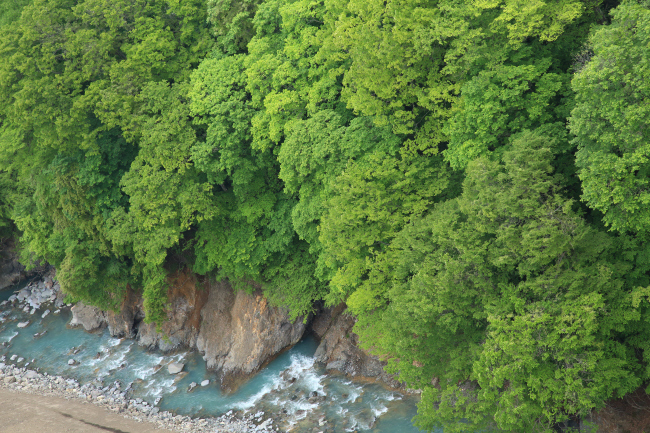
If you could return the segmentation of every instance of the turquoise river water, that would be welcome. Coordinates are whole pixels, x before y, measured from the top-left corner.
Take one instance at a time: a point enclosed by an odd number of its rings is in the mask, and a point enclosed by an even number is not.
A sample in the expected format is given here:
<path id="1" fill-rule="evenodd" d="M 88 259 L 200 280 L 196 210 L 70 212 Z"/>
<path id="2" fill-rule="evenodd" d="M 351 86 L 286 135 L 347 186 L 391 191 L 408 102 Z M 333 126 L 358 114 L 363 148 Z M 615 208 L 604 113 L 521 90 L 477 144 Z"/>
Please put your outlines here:
<path id="1" fill-rule="evenodd" d="M 292 348 L 279 356 L 235 392 L 227 395 L 220 391 L 215 373 L 207 371 L 205 362 L 199 353 L 188 351 L 166 354 L 144 350 L 132 340 L 112 338 L 107 331 L 91 334 L 80 329 L 67 327 L 70 317 L 69 309 L 41 318 L 44 308 L 31 315 L 7 305 L 0 308 L 0 356 L 5 355 L 8 359 L 15 354 L 25 359 L 17 365 L 37 368 L 41 371 L 77 379 L 80 383 L 95 382 L 104 386 L 119 380 L 123 386 L 131 384 L 131 398 L 140 398 L 174 413 L 196 417 L 218 416 L 230 410 L 245 412 L 264 411 L 269 414 L 283 413 L 285 421 L 281 426 L 289 431 L 311 433 L 319 418 L 325 416 L 331 432 L 414 433 L 419 431 L 410 423 L 416 412 L 416 398 L 388 390 L 377 384 L 355 383 L 342 376 L 325 374 L 323 369 L 315 365 L 312 357 L 318 344 L 313 337 L 306 337 Z M 163 366 L 172 361 L 184 362 L 186 374 L 172 377 Z M 187 392 L 190 382 L 198 383 L 209 378 L 210 385 Z M 22 288 L 23 284 L 0 292 L 0 301 L 6 300 L 15 290 Z M 26 328 L 18 329 L 17 323 L 26 320 L 32 321 Z M 80 363 L 74 366 L 67 365 L 71 357 Z M 45 335 L 35 337 L 35 335 L 46 331 Z"/>

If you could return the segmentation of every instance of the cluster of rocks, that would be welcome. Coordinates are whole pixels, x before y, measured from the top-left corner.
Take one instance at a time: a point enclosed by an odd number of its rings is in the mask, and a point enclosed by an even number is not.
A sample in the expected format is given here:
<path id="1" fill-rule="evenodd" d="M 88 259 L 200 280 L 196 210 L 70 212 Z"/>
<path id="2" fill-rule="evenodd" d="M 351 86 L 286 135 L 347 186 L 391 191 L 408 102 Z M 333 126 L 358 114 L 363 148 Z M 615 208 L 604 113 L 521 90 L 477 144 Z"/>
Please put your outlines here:
<path id="1" fill-rule="evenodd" d="M 53 313 L 57 315 L 62 307 L 66 306 L 63 300 L 65 296 L 60 290 L 59 282 L 54 282 L 52 276 L 48 276 L 43 279 L 31 283 L 27 286 L 0 303 L 0 307 L 10 304 L 14 307 L 32 315 L 44 305 L 48 305 L 53 303 Z M 22 328 L 29 325 L 29 321 L 18 323 L 18 327 Z M 52 312 L 49 308 L 40 315 L 44 318 Z"/>
<path id="2" fill-rule="evenodd" d="M 26 368 L 0 362 L 0 387 L 33 394 L 48 395 L 80 400 L 100 406 L 134 420 L 141 422 L 150 422 L 161 428 L 183 433 L 268 433 L 281 431 L 274 424 L 274 420 L 261 411 L 256 413 L 243 416 L 239 413 L 229 412 L 219 417 L 213 418 L 191 418 L 187 416 L 177 415 L 167 411 L 161 411 L 159 407 L 146 402 L 139 398 L 132 399 L 128 398 L 130 386 L 123 388 L 119 381 L 104 387 L 90 383 L 82 385 L 74 379 L 69 379 L 59 376 L 50 375 Z M 155 403 L 160 403 L 160 398 Z"/>

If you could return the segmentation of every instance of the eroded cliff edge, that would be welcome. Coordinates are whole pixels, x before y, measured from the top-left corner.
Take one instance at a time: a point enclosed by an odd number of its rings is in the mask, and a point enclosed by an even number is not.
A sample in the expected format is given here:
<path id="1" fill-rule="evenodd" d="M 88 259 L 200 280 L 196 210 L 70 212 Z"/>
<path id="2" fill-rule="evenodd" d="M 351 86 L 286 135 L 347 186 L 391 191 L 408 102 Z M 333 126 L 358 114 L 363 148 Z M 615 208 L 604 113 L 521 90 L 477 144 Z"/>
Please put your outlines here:
<path id="1" fill-rule="evenodd" d="M 259 290 L 235 292 L 227 281 L 218 282 L 210 280 L 199 281 L 195 275 L 185 269 L 170 276 L 170 308 L 167 320 L 158 332 L 155 325 L 145 323 L 141 297 L 129 289 L 119 311 L 105 311 L 79 303 L 72 308 L 71 326 L 81 326 L 90 332 L 107 327 L 113 337 L 135 338 L 140 345 L 166 352 L 183 348 L 195 349 L 204 355 L 208 368 L 218 372 L 223 390 L 232 390 L 282 352 L 295 344 L 307 333 L 312 332 L 320 342 L 314 357 L 328 369 L 354 378 L 379 381 L 393 388 L 401 388 L 401 384 L 383 370 L 384 363 L 358 347 L 358 336 L 351 331 L 356 319 L 347 313 L 345 303 L 333 308 L 320 308 L 315 316 L 291 321 L 286 309 L 271 306 Z"/>
<path id="2" fill-rule="evenodd" d="M 281 352 L 297 343 L 305 333 L 308 323 L 300 318 L 292 323 L 286 310 L 269 305 L 267 299 L 257 290 L 249 294 L 244 291 L 235 292 L 227 281 L 219 282 L 208 280 L 201 282 L 189 270 L 174 273 L 170 280 L 170 307 L 167 319 L 158 331 L 155 325 L 144 322 L 142 299 L 130 289 L 119 311 L 105 311 L 79 303 L 72 308 L 71 326 L 81 326 L 90 332 L 107 327 L 113 337 L 135 338 L 140 345 L 166 352 L 183 348 L 195 349 L 204 355 L 208 368 L 218 371 L 224 390 L 234 390 L 240 382 L 248 378 Z"/>

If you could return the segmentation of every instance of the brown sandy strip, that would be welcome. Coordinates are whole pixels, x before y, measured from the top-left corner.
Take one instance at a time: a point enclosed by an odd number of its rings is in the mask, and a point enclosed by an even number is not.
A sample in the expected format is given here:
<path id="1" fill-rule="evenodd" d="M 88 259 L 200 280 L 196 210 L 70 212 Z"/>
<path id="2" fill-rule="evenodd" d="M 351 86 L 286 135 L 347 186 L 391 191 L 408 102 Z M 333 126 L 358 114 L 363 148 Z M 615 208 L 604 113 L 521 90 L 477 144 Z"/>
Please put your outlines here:
<path id="1" fill-rule="evenodd" d="M 55 396 L 43 396 L 19 392 L 0 388 L 0 433 L 168 433 L 172 431 L 158 428 L 154 424 L 146 422 L 139 422 L 125 418 L 118 414 L 110 412 L 103 408 L 91 404 Z"/>

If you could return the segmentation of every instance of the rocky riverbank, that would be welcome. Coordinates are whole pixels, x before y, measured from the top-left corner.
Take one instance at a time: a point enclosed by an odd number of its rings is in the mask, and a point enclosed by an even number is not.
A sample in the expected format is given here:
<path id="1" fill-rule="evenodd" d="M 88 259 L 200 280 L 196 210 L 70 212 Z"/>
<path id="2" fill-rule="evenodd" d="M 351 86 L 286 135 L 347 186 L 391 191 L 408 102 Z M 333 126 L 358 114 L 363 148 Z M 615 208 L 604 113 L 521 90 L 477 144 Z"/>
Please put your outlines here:
<path id="1" fill-rule="evenodd" d="M 162 428 L 182 433 L 263 433 L 280 432 L 279 428 L 274 425 L 274 420 L 262 412 L 243 416 L 239 413 L 231 411 L 222 416 L 215 418 L 191 418 L 187 416 L 176 415 L 167 411 L 162 411 L 157 407 L 138 398 L 130 400 L 128 387 L 124 389 L 120 383 L 116 382 L 109 386 L 101 387 L 91 384 L 80 385 L 76 380 L 48 374 L 9 364 L 0 361 L 0 387 L 22 392 L 47 396 L 55 396 L 89 402 L 130 419 L 141 422 L 151 422 Z"/>

